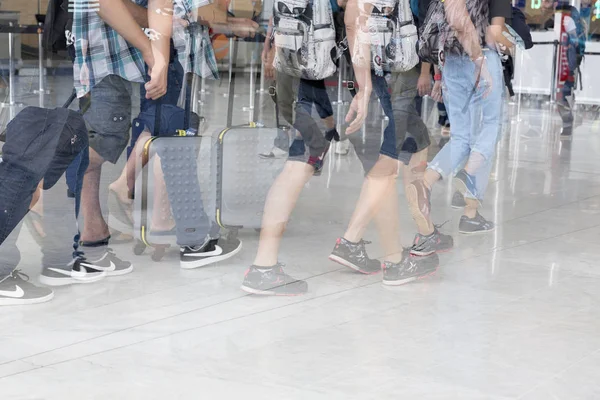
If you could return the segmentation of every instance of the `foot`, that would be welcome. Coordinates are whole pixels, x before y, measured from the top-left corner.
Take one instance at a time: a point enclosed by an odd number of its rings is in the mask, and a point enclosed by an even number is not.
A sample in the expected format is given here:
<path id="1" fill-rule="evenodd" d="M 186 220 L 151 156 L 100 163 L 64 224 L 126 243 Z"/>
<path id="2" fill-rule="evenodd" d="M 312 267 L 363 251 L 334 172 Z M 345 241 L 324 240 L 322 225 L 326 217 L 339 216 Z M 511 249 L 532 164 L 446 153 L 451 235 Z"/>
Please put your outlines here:
<path id="1" fill-rule="evenodd" d="M 487 220 L 477 212 L 475 218 L 470 218 L 465 215 L 462 216 L 459 225 L 459 232 L 463 234 L 481 234 L 494 231 L 495 229 L 495 224 L 492 222 Z"/>
<path id="2" fill-rule="evenodd" d="M 378 260 L 370 259 L 366 253 L 365 244 L 371 243 L 362 240 L 357 243 L 351 242 L 343 238 L 337 239 L 335 247 L 329 257 L 329 259 L 342 265 L 364 274 L 375 274 L 381 272 L 381 265 Z"/>
<path id="3" fill-rule="evenodd" d="M 307 281 L 297 280 L 284 272 L 283 265 L 279 263 L 271 267 L 260 267 L 253 265 L 246 272 L 244 280 L 240 289 L 252 294 L 266 295 L 289 296 L 300 295 L 306 293 L 308 289 Z"/>
<path id="4" fill-rule="evenodd" d="M 43 287 L 38 287 L 29 282 L 29 277 L 19 270 L 15 270 L 8 276 L 0 281 L 0 305 L 24 305 L 41 303 L 49 301 L 53 298 L 54 294 L 51 289 Z"/>
<path id="5" fill-rule="evenodd" d="M 482 204 L 479 200 L 480 197 L 476 187 L 476 181 L 474 176 L 469 174 L 463 169 L 457 173 L 457 174 L 454 178 L 454 184 L 457 189 L 463 196 L 477 201 L 479 206 Z"/>
<path id="6" fill-rule="evenodd" d="M 441 137 L 445 139 L 449 139 L 451 135 L 450 126 L 448 125 L 443 125 L 441 129 Z"/>
<path id="7" fill-rule="evenodd" d="M 314 170 L 314 175 L 317 176 L 321 175 L 323 169 L 324 163 L 325 158 L 328 152 L 330 147 L 330 143 L 328 142 L 326 147 L 322 154 L 319 156 L 310 156 L 307 162 L 309 165 L 313 166 Z"/>
<path id="8" fill-rule="evenodd" d="M 92 283 L 101 280 L 107 276 L 107 272 L 97 269 L 84 258 L 78 258 L 63 268 L 57 267 L 45 267 L 40 275 L 39 280 L 42 284 L 50 286 L 61 286 L 79 283 Z"/>
<path id="9" fill-rule="evenodd" d="M 134 268 L 131 262 L 122 260 L 118 257 L 116 255 L 112 249 L 108 248 L 103 256 L 96 260 L 87 260 L 89 264 L 93 265 L 93 268 L 100 271 L 105 271 L 107 274 L 107 276 L 119 276 L 127 274 L 132 272 Z"/>
<path id="10" fill-rule="evenodd" d="M 437 227 L 434 227 L 434 232 L 429 235 L 424 235 L 417 233 L 410 251 L 411 255 L 421 256 L 425 256 L 433 254 L 437 252 L 443 252 L 452 249 L 453 245 L 453 240 L 452 236 L 440 233 Z"/>
<path id="11" fill-rule="evenodd" d="M 406 250 L 403 260 L 399 263 L 393 263 L 386 261 L 382 264 L 383 272 L 383 279 L 382 284 L 387 285 L 396 286 L 404 284 L 428 277 L 434 274 L 439 266 L 439 257 L 436 253 L 423 257 L 412 256 Z"/>
<path id="12" fill-rule="evenodd" d="M 456 209 L 460 209 L 465 207 L 466 205 L 463 194 L 461 193 L 462 192 L 456 191 L 453 196 L 451 204 L 451 207 Z"/>
<path id="13" fill-rule="evenodd" d="M 430 221 L 430 216 L 431 206 L 430 201 L 431 191 L 425 184 L 423 180 L 416 180 L 406 187 L 406 191 L 409 207 L 413 218 L 421 230 L 427 227 L 431 228 Z"/>
<path id="14" fill-rule="evenodd" d="M 259 156 L 260 157 L 264 159 L 279 159 L 284 158 L 288 156 L 288 152 L 279 148 L 275 146 L 267 153 L 260 153 Z"/>
<path id="15" fill-rule="evenodd" d="M 345 140 L 337 143 L 335 153 L 339 155 L 346 155 L 349 153 L 350 149 L 350 145 L 349 140 Z"/>
<path id="16" fill-rule="evenodd" d="M 182 246 L 180 249 L 180 267 L 183 269 L 192 269 L 197 268 L 221 261 L 228 259 L 238 253 L 242 248 L 242 242 L 238 239 L 218 238 L 220 239 L 211 239 L 199 246 Z"/>

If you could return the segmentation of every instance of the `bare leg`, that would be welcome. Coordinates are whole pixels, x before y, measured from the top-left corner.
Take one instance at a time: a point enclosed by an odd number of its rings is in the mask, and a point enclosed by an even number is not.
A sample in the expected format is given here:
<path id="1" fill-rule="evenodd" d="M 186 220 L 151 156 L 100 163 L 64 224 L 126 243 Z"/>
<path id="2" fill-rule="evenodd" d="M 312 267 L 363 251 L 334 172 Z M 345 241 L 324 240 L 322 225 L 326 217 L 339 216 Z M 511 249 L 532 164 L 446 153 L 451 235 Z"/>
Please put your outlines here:
<path id="1" fill-rule="evenodd" d="M 396 180 L 398 175 L 399 161 L 384 155 L 380 155 L 378 160 L 366 177 L 363 184 L 360 196 L 349 224 L 344 236 L 345 239 L 355 243 L 361 240 L 368 225 L 380 208 L 384 197 L 392 193 L 396 193 Z M 396 195 L 396 204 L 397 202 L 397 193 Z"/>
<path id="2" fill-rule="evenodd" d="M 144 145 L 150 136 L 150 132 L 144 131 L 139 137 L 123 170 L 119 178 L 109 185 L 109 190 L 115 192 L 118 198 L 122 203 L 127 204 L 132 203 L 130 194 L 132 194 L 135 182 L 136 174 L 136 165 L 138 161 L 138 157 L 141 157 Z"/>
<path id="3" fill-rule="evenodd" d="M 303 162 L 292 161 L 288 161 L 282 171 L 273 184 L 268 194 L 265 204 L 258 250 L 254 263 L 255 266 L 269 267 L 275 265 L 278 260 L 278 254 L 280 243 L 288 221 L 303 188 L 306 183 L 314 174 L 314 167 Z"/>
<path id="4" fill-rule="evenodd" d="M 81 197 L 81 210 L 84 222 L 81 236 L 81 240 L 91 242 L 101 240 L 107 238 L 109 234 L 108 226 L 102 215 L 101 207 L 99 197 L 100 181 L 102 164 L 106 161 L 90 147 L 89 152 L 89 166 L 84 176 Z"/>
<path id="5" fill-rule="evenodd" d="M 159 157 L 155 157 L 153 164 L 154 186 L 153 211 L 151 228 L 155 231 L 169 231 L 174 228 L 175 222 L 172 216 L 164 175 Z"/>
<path id="6" fill-rule="evenodd" d="M 394 180 L 394 184 L 388 186 L 387 193 L 383 194 L 379 207 L 375 211 L 374 219 L 384 253 L 383 260 L 395 263 L 402 261 L 402 247 L 400 237 L 399 208 L 398 195 L 397 188 L 395 184 L 396 180 Z"/>

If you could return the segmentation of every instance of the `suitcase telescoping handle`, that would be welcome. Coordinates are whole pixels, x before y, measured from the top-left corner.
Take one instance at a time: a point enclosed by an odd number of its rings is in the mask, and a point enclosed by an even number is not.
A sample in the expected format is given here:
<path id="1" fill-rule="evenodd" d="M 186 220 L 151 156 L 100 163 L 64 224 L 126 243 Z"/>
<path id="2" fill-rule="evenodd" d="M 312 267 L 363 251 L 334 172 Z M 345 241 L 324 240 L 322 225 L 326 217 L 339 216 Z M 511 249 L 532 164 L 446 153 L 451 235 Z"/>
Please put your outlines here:
<path id="1" fill-rule="evenodd" d="M 227 118 L 226 127 L 228 128 L 232 127 L 233 117 L 234 96 L 235 84 L 235 71 L 237 55 L 237 41 L 233 36 L 229 40 L 229 72 L 228 95 L 228 99 Z"/>

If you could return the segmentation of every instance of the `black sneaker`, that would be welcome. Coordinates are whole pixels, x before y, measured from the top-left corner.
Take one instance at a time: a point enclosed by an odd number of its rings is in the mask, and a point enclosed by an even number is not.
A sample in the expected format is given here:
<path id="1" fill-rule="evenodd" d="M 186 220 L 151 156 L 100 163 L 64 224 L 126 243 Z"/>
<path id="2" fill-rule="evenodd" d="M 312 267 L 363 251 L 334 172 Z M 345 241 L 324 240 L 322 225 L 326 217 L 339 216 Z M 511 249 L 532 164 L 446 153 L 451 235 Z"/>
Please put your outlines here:
<path id="1" fill-rule="evenodd" d="M 252 265 L 247 271 L 243 282 L 240 289 L 252 294 L 266 295 L 289 296 L 300 295 L 306 293 L 308 289 L 308 285 L 306 281 L 296 279 L 286 274 L 283 269 L 283 264 L 279 263 L 274 266 L 263 268 Z"/>
<path id="2" fill-rule="evenodd" d="M 45 267 L 40 275 L 39 280 L 41 283 L 49 286 L 61 286 L 79 283 L 92 283 L 101 280 L 107 276 L 107 271 L 100 270 L 90 263 L 84 258 L 77 258 L 64 268 L 52 267 Z"/>
<path id="3" fill-rule="evenodd" d="M 460 191 L 456 191 L 453 196 L 451 204 L 451 207 L 456 209 L 460 209 L 465 207 L 466 205 L 466 201 L 464 200 L 464 196 Z"/>
<path id="4" fill-rule="evenodd" d="M 49 301 L 53 298 L 54 294 L 50 288 L 38 287 L 29 282 L 29 277 L 19 270 L 14 270 L 11 274 L 0 281 L 0 305 L 24 305 L 41 303 Z"/>
<path id="5" fill-rule="evenodd" d="M 463 234 L 481 234 L 491 232 L 495 230 L 495 224 L 492 222 L 487 220 L 477 212 L 476 216 L 474 218 L 470 218 L 464 215 L 461 217 L 459 225 L 459 232 Z"/>
<path id="6" fill-rule="evenodd" d="M 453 245 L 453 240 L 452 236 L 443 234 L 438 230 L 438 226 L 434 227 L 434 232 L 429 235 L 423 235 L 418 232 L 415 236 L 413 244 L 410 250 L 410 253 L 417 256 L 426 256 L 438 252 L 443 252 L 452 249 Z"/>
<path id="7" fill-rule="evenodd" d="M 560 136 L 561 139 L 571 139 L 572 137 L 573 131 L 573 127 L 571 126 L 566 126 L 561 129 Z"/>
<path id="8" fill-rule="evenodd" d="M 192 246 L 182 246 L 180 249 L 180 267 L 183 269 L 194 269 L 227 259 L 234 256 L 236 254 L 242 249 L 242 242 L 238 239 L 218 238 L 220 239 L 209 239 L 205 244 L 196 247 Z"/>
<path id="9" fill-rule="evenodd" d="M 131 262 L 122 260 L 116 256 L 114 252 L 111 248 L 107 248 L 107 250 L 103 256 L 97 260 L 87 260 L 88 263 L 92 265 L 94 269 L 101 271 L 105 271 L 107 274 L 107 276 L 118 276 L 127 274 L 133 272 L 133 266 Z"/>
<path id="10" fill-rule="evenodd" d="M 425 257 L 421 257 L 410 255 L 408 251 L 405 251 L 403 260 L 399 263 L 394 263 L 386 261 L 382 264 L 383 272 L 383 279 L 382 284 L 387 285 L 396 286 L 404 284 L 428 277 L 434 274 L 439 266 L 439 257 L 435 253 Z"/>
<path id="11" fill-rule="evenodd" d="M 336 128 L 333 128 L 325 132 L 325 139 L 330 142 L 333 140 L 336 142 L 339 142 L 340 140 L 340 136 Z"/>
<path id="12" fill-rule="evenodd" d="M 327 142 L 327 145 L 325 149 L 321 155 L 317 157 L 318 156 L 310 156 L 307 162 L 309 165 L 313 166 L 314 170 L 314 175 L 317 176 L 321 175 L 323 169 L 324 163 L 325 158 L 329 150 L 330 146 L 330 142 Z"/>
<path id="13" fill-rule="evenodd" d="M 332 252 L 329 256 L 329 259 L 342 265 L 364 274 L 375 274 L 381 272 L 381 265 L 378 260 L 370 259 L 366 253 L 365 244 L 369 244 L 370 242 L 362 240 L 356 244 L 343 238 L 338 238 Z"/>

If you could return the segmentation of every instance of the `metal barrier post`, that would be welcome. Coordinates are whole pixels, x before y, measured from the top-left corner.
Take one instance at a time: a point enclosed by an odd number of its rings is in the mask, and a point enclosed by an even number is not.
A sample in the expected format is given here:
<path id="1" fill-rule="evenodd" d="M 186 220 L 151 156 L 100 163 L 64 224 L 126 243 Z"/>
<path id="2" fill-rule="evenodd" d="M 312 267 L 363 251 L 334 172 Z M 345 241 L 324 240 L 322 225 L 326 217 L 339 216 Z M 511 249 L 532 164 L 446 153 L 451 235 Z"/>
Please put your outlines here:
<path id="1" fill-rule="evenodd" d="M 14 33 L 10 32 L 8 33 L 9 49 L 9 99 L 8 103 L 4 102 L 0 104 L 1 106 L 5 107 L 9 106 L 10 107 L 15 106 L 19 107 L 23 106 L 23 103 L 17 103 L 15 100 L 15 84 L 14 75 L 15 71 L 14 60 Z M 9 22 L 10 26 L 13 26 L 12 22 Z"/>
<path id="2" fill-rule="evenodd" d="M 259 82 L 260 88 L 255 92 L 262 94 L 266 92 L 265 87 L 264 89 L 265 83 L 265 74 L 264 65 L 261 59 L 260 78 L 260 84 Z"/>
<path id="3" fill-rule="evenodd" d="M 249 97 L 250 95 L 249 102 L 249 106 L 242 108 L 246 111 L 249 111 L 249 121 L 250 123 L 254 122 L 254 118 L 255 88 L 255 62 L 258 45 L 252 50 L 252 54 L 250 62 L 250 80 Z"/>
<path id="4" fill-rule="evenodd" d="M 342 92 L 343 86 L 343 77 L 345 69 L 345 59 L 342 57 L 340 60 L 338 71 L 338 79 L 337 83 L 338 87 L 337 92 L 337 100 L 333 102 L 331 103 L 335 105 L 338 104 L 343 104 L 343 90 Z"/>
<path id="5" fill-rule="evenodd" d="M 553 46 L 553 57 L 552 72 L 551 83 L 550 100 L 550 104 L 556 104 L 556 95 L 557 87 L 556 89 L 558 71 L 557 68 L 557 63 L 559 43 L 558 40 L 555 40 Z"/>
<path id="6" fill-rule="evenodd" d="M 42 39 L 43 35 L 43 28 L 42 24 L 38 24 L 38 64 L 39 74 L 38 81 L 39 85 L 37 90 L 34 90 L 34 93 L 44 94 L 48 94 L 50 91 L 44 88 L 44 74 L 43 59 L 44 55 Z"/>

